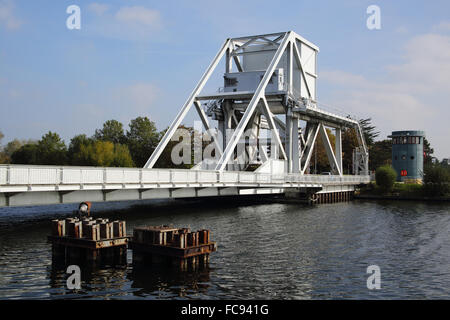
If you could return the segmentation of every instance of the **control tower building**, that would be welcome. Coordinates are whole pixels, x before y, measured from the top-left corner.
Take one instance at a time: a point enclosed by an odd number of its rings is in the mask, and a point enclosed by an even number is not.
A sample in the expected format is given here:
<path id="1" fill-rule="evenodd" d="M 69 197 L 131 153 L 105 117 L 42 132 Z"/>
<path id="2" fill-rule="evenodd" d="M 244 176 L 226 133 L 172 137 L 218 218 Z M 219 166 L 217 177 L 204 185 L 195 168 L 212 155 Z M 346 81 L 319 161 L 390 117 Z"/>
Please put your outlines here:
<path id="1" fill-rule="evenodd" d="M 407 182 L 421 182 L 423 178 L 424 147 L 425 131 L 393 131 L 389 138 L 392 138 L 392 165 L 397 173 L 397 180 Z"/>

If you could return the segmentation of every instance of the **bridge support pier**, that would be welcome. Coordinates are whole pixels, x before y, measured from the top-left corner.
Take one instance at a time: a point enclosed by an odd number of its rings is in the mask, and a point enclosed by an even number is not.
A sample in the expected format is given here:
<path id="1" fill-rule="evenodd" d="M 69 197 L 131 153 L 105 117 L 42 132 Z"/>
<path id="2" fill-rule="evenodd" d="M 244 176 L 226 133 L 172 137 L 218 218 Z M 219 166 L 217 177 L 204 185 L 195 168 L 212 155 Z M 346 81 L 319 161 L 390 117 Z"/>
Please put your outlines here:
<path id="1" fill-rule="evenodd" d="M 354 186 L 327 186 L 322 188 L 292 188 L 285 190 L 284 197 L 290 201 L 298 201 L 307 203 L 312 204 L 321 204 L 328 203 L 345 202 L 353 200 Z"/>
<path id="2" fill-rule="evenodd" d="M 347 202 L 352 200 L 353 198 L 354 191 L 338 191 L 336 192 L 318 193 L 309 199 L 311 204 L 337 203 L 335 202 Z"/>

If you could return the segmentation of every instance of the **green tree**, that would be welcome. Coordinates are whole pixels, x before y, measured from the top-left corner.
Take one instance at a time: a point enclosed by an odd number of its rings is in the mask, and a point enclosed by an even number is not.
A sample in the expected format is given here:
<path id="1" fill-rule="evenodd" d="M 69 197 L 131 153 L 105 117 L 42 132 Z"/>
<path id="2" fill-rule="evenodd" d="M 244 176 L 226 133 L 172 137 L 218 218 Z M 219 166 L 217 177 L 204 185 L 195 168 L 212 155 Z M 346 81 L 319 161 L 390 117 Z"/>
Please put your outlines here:
<path id="1" fill-rule="evenodd" d="M 310 161 L 310 172 L 319 174 L 322 172 L 327 172 L 331 171 L 331 167 L 326 152 L 323 142 L 319 133 L 316 139 L 313 152 L 312 157 Z M 326 128 L 327 135 L 334 152 L 335 144 L 335 136 L 329 128 Z"/>
<path id="2" fill-rule="evenodd" d="M 155 164 L 154 168 L 168 168 L 189 169 L 194 166 L 194 127 L 188 127 L 184 125 L 180 125 L 177 129 L 184 129 L 188 131 L 190 136 L 191 142 L 190 148 L 191 152 L 191 163 L 187 164 L 188 163 L 174 164 L 172 160 L 172 151 L 175 146 L 183 140 L 181 136 L 178 141 L 174 140 L 169 141 L 158 159 Z M 168 128 L 159 133 L 159 140 L 161 140 L 168 129 Z M 202 144 L 202 154 L 205 147 L 206 147 L 207 143 Z"/>
<path id="3" fill-rule="evenodd" d="M 358 145 L 358 140 L 356 134 L 356 130 L 353 128 L 345 128 L 342 133 L 342 149 L 343 165 L 344 173 L 348 174 L 352 174 L 353 169 L 353 151 Z"/>
<path id="4" fill-rule="evenodd" d="M 10 158 L 12 163 L 21 164 L 30 164 L 53 165 L 63 165 L 67 164 L 67 148 L 64 142 L 57 133 L 56 134 L 50 131 L 37 142 L 30 141 L 18 148 L 21 142 L 13 141 L 8 150 L 11 154 Z"/>
<path id="5" fill-rule="evenodd" d="M 108 167 L 112 166 L 114 159 L 114 144 L 109 141 L 94 141 L 94 142 L 86 146 L 83 145 L 81 148 L 82 153 L 86 156 L 89 163 L 94 166 Z"/>
<path id="6" fill-rule="evenodd" d="M 11 163 L 16 164 L 37 164 L 38 160 L 37 159 L 39 151 L 38 152 L 38 147 L 37 143 L 27 143 L 14 152 L 11 156 Z"/>
<path id="7" fill-rule="evenodd" d="M 369 169 L 374 170 L 381 166 L 387 165 L 391 165 L 392 161 L 392 141 L 388 139 L 380 141 L 377 141 L 373 143 L 369 150 Z"/>
<path id="8" fill-rule="evenodd" d="M 15 139 L 7 143 L 3 150 L 4 151 L 6 155 L 10 157 L 14 152 L 24 145 L 28 143 L 36 143 L 35 141 L 31 140 L 26 141 L 24 140 Z"/>
<path id="9" fill-rule="evenodd" d="M 130 152 L 127 146 L 122 144 L 115 144 L 114 147 L 114 159 L 112 165 L 115 167 L 133 167 L 134 165 Z"/>
<path id="10" fill-rule="evenodd" d="M 150 156 L 156 147 L 159 140 L 160 136 L 156 128 L 155 124 L 146 117 L 138 117 L 138 118 L 131 120 L 129 125 L 129 129 L 126 134 L 127 142 L 128 147 L 135 165 L 139 167 L 143 167 Z"/>
<path id="11" fill-rule="evenodd" d="M 38 150 L 37 159 L 37 164 L 48 165 L 62 165 L 67 164 L 67 148 L 64 142 L 57 133 L 49 132 L 42 137 L 38 142 L 37 146 Z"/>
<path id="12" fill-rule="evenodd" d="M 361 129 L 363 133 L 367 146 L 370 148 L 374 142 L 375 138 L 378 137 L 379 133 L 378 131 L 375 131 L 376 127 L 371 125 L 371 118 L 366 118 L 368 119 L 362 119 L 358 122 L 360 122 Z"/>
<path id="13" fill-rule="evenodd" d="M 442 159 L 440 163 L 440 167 L 441 166 L 450 172 L 450 161 L 447 159 Z"/>
<path id="14" fill-rule="evenodd" d="M 434 164 L 430 163 L 424 165 L 424 188 L 425 194 L 432 197 L 445 196 L 450 193 L 450 171 L 445 167 L 439 164 Z"/>
<path id="15" fill-rule="evenodd" d="M 8 163 L 9 161 L 9 159 L 8 158 L 4 152 L 3 148 L 1 147 L 1 143 L 4 136 L 2 132 L 0 130 L 0 164 Z"/>
<path id="16" fill-rule="evenodd" d="M 91 165 L 91 164 L 87 159 L 89 158 L 81 152 L 82 146 L 87 146 L 93 142 L 92 138 L 88 138 L 85 134 L 81 134 L 73 137 L 70 142 L 68 150 L 68 160 L 71 165 L 81 165 L 79 166 L 87 165 Z"/>
<path id="17" fill-rule="evenodd" d="M 3 148 L 3 150 L 0 154 L 0 158 L 3 154 L 4 160 L 3 162 L 0 161 L 0 163 L 10 163 L 12 162 L 12 154 L 18 150 L 23 146 L 27 144 L 37 144 L 37 141 L 31 139 L 27 140 L 23 140 L 15 139 L 6 144 Z"/>
<path id="18" fill-rule="evenodd" d="M 434 150 L 431 146 L 430 142 L 424 137 L 423 144 L 424 160 L 424 164 L 431 164 L 432 162 Z"/>
<path id="19" fill-rule="evenodd" d="M 390 164 L 391 154 L 391 149 L 392 147 L 389 140 L 375 141 L 375 138 L 380 134 L 376 131 L 376 127 L 371 125 L 371 118 L 366 119 L 361 119 L 360 123 L 364 138 L 369 151 L 369 166 L 370 170 L 374 170 L 378 167 L 385 164 Z M 359 146 L 356 129 L 352 128 L 343 129 L 342 138 L 343 167 L 345 173 L 351 174 L 353 165 L 353 152 L 355 148 Z M 383 147 L 387 147 L 386 151 Z"/>
<path id="20" fill-rule="evenodd" d="M 318 155 L 320 155 L 318 163 L 318 168 L 319 166 L 318 172 L 330 171 L 331 169 L 330 163 L 326 152 L 324 143 L 321 138 L 318 151 Z M 335 136 L 329 128 L 326 128 L 327 135 L 332 148 L 333 152 L 335 151 L 335 144 L 336 138 Z"/>
<path id="21" fill-rule="evenodd" d="M 392 189 L 396 180 L 397 175 L 394 169 L 390 166 L 385 165 L 387 166 L 382 166 L 376 169 L 375 177 L 376 181 L 376 184 L 380 187 L 383 192 L 390 192 Z"/>
<path id="22" fill-rule="evenodd" d="M 117 144 L 113 144 L 112 142 L 108 141 L 95 140 L 89 139 L 82 135 L 80 135 L 73 138 L 71 144 L 73 152 L 72 156 L 73 164 L 78 165 L 109 167 L 131 167 L 134 165 L 129 151 L 127 145 Z"/>
<path id="23" fill-rule="evenodd" d="M 120 143 L 122 144 L 125 143 L 126 137 L 124 132 L 123 125 L 122 123 L 116 120 L 108 120 L 103 124 L 103 128 L 101 129 L 96 129 L 94 136 L 94 139 L 99 140 L 105 141 L 109 141 L 115 144 Z"/>

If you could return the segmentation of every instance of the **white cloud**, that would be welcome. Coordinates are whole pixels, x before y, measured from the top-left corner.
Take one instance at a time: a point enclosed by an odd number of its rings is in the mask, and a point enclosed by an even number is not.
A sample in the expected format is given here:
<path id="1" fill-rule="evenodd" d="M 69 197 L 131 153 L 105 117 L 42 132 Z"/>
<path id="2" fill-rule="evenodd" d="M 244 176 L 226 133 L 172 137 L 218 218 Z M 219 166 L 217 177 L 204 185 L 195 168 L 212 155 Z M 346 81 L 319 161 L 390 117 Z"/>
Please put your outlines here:
<path id="1" fill-rule="evenodd" d="M 161 19 L 160 14 L 158 11 L 139 6 L 135 6 L 131 7 L 124 7 L 120 8 L 118 12 L 116 13 L 115 18 L 120 22 L 129 24 L 142 25 L 149 27 L 157 28 L 161 28 Z"/>
<path id="2" fill-rule="evenodd" d="M 152 108 L 159 97 L 161 92 L 159 88 L 153 84 L 149 83 L 138 83 L 121 89 L 117 91 L 117 98 L 121 106 L 126 111 L 126 115 L 130 117 L 135 117 L 144 115 L 153 114 Z"/>
<path id="3" fill-rule="evenodd" d="M 123 40 L 140 41 L 153 41 L 162 38 L 163 25 L 161 15 L 159 11 L 140 6 L 122 7 L 115 11 L 108 7 L 97 3 L 89 9 L 94 12 L 98 15 L 86 25 L 86 29 L 89 33 L 99 35 L 105 37 Z"/>
<path id="4" fill-rule="evenodd" d="M 438 32 L 450 32 L 450 21 L 443 21 L 433 27 L 433 31 Z"/>
<path id="5" fill-rule="evenodd" d="M 363 76 L 349 73 L 337 70 L 326 70 L 320 72 L 320 76 L 321 80 L 324 80 L 331 83 L 341 85 L 355 85 L 360 86 L 367 85 L 371 85 Z"/>
<path id="6" fill-rule="evenodd" d="M 405 81 L 409 88 L 421 92 L 435 92 L 439 90 L 448 90 L 449 86 L 448 84 L 450 72 L 450 36 L 435 34 L 427 34 L 414 37 L 405 45 L 405 64 L 390 66 L 389 70 L 394 78 L 399 81 Z"/>
<path id="7" fill-rule="evenodd" d="M 13 30 L 17 29 L 24 23 L 16 17 L 14 13 L 14 5 L 12 1 L 10 0 L 0 0 L 0 27 L 3 26 L 7 28 L 5 29 Z"/>
<path id="8" fill-rule="evenodd" d="M 89 4 L 88 9 L 96 14 L 96 15 L 101 16 L 107 11 L 108 11 L 109 7 L 109 6 L 105 4 L 97 3 L 94 2 L 94 3 Z"/>
<path id="9" fill-rule="evenodd" d="M 10 97 L 13 98 L 18 98 L 22 96 L 22 93 L 20 91 L 13 89 L 11 89 L 9 93 Z"/>
<path id="10" fill-rule="evenodd" d="M 320 82 L 329 83 L 333 88 L 326 97 L 327 104 L 336 105 L 343 109 L 360 117 L 372 117 L 373 123 L 381 130 L 380 139 L 385 138 L 391 131 L 412 129 L 425 130 L 428 138 L 435 150 L 435 156 L 441 158 L 450 155 L 450 145 L 448 141 L 450 130 L 448 123 L 450 116 L 450 110 L 448 102 L 450 98 L 449 84 L 450 80 L 450 36 L 432 33 L 415 36 L 408 41 L 403 48 L 402 63 L 386 66 L 385 71 L 382 75 L 376 78 L 370 78 L 359 75 L 338 70 L 328 70 L 319 73 Z"/>
<path id="11" fill-rule="evenodd" d="M 394 31 L 396 32 L 394 33 L 400 34 L 404 34 L 408 33 L 408 29 L 404 26 L 401 26 L 397 27 Z"/>

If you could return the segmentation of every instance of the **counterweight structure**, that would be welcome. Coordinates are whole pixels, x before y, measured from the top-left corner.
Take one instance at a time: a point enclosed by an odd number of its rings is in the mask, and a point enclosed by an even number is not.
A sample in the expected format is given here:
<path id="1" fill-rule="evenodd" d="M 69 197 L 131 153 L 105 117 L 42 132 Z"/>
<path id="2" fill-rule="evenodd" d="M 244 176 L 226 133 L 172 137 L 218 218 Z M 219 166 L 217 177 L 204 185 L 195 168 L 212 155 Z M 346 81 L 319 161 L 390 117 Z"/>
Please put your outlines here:
<path id="1" fill-rule="evenodd" d="M 324 145 L 333 175 L 343 175 L 341 133 L 343 128 L 356 128 L 359 145 L 353 153 L 353 175 L 368 175 L 368 152 L 359 122 L 352 118 L 331 113 L 319 108 L 316 95 L 317 79 L 317 56 L 319 48 L 294 32 L 286 32 L 227 39 L 219 51 L 147 162 L 143 168 L 152 168 L 192 106 L 194 106 L 206 130 L 213 133 L 216 158 L 205 160 L 193 168 L 220 171 L 251 171 L 273 173 L 296 173 L 301 175 L 310 173 L 310 165 L 315 143 L 319 136 Z M 202 90 L 223 58 L 225 58 L 224 87 L 212 94 L 202 94 Z M 334 151 L 327 134 L 326 126 L 335 131 L 335 142 Z M 217 128 L 213 128 L 211 120 L 217 120 Z"/>

